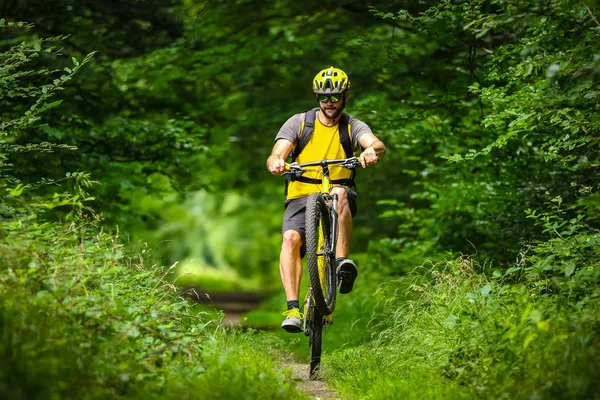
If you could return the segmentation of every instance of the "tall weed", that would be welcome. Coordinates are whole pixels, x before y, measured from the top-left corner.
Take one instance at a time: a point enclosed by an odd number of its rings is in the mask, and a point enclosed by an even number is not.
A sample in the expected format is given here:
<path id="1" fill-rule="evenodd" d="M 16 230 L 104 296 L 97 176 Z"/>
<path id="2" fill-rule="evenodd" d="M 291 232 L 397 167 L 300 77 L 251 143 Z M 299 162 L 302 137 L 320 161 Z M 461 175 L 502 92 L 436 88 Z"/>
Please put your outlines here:
<path id="1" fill-rule="evenodd" d="M 599 398 L 600 389 L 597 377 L 600 370 L 599 344 L 600 306 L 598 291 L 577 303 L 570 302 L 560 294 L 547 293 L 531 281 L 511 283 L 503 275 L 490 278 L 480 272 L 485 268 L 466 256 L 451 262 L 400 279 L 401 283 L 409 279 L 411 284 L 407 293 L 390 294 L 386 312 L 380 315 L 385 330 L 369 345 L 334 355 L 328 374 L 340 390 L 346 390 L 360 398 L 397 398 L 398 393 L 408 393 L 407 397 L 448 398 L 475 397 L 505 399 L 525 398 L 554 399 Z"/>

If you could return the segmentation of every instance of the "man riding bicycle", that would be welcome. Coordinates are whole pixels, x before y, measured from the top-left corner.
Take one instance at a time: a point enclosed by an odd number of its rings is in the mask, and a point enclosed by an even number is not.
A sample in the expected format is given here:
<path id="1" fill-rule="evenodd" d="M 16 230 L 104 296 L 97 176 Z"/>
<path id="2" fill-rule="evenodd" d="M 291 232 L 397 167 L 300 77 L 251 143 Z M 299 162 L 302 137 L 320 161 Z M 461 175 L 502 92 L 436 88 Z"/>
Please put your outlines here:
<path id="1" fill-rule="evenodd" d="M 275 175 L 285 172 L 286 158 L 294 150 L 293 160 L 302 163 L 318 161 L 324 159 L 338 159 L 350 157 L 349 152 L 353 153 L 361 149 L 360 159 L 363 168 L 376 163 L 384 157 L 386 150 L 384 143 L 375 136 L 368 125 L 359 120 L 342 113 L 349 95 L 350 81 L 346 73 L 338 68 L 331 67 L 318 72 L 313 81 L 313 90 L 317 98 L 319 107 L 307 112 L 294 115 L 285 122 L 276 136 L 274 147 L 266 162 L 268 170 Z M 316 177 L 302 177 L 288 184 L 282 228 L 283 237 L 280 258 L 280 272 L 287 300 L 287 311 L 283 313 L 286 318 L 282 323 L 282 328 L 291 333 L 301 332 L 302 315 L 299 310 L 299 296 L 302 273 L 302 260 L 305 250 L 305 213 L 307 196 L 318 190 L 314 182 Z M 353 179 L 353 172 L 346 169 L 338 168 L 330 172 L 334 186 L 331 192 L 338 195 L 339 234 L 336 249 L 336 262 L 339 281 L 339 292 L 345 294 L 351 291 L 358 273 L 357 267 L 352 260 L 348 259 L 352 229 L 352 219 L 356 213 L 356 196 Z"/>

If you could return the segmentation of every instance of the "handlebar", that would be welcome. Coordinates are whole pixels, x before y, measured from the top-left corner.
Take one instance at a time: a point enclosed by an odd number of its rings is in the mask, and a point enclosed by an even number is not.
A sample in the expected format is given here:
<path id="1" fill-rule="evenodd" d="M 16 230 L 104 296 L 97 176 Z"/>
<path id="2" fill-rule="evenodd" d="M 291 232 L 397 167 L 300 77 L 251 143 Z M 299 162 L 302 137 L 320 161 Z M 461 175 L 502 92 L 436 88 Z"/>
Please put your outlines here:
<path id="1" fill-rule="evenodd" d="M 281 175 L 294 175 L 297 177 L 301 175 L 308 170 L 304 168 L 309 167 L 318 166 L 325 170 L 328 167 L 332 165 L 339 165 L 342 167 L 349 169 L 353 169 L 361 166 L 361 161 L 360 157 L 349 157 L 351 158 L 340 159 L 336 159 L 322 160 L 314 162 L 299 164 L 295 163 L 289 164 L 286 163 L 285 168 L 286 172 Z"/>

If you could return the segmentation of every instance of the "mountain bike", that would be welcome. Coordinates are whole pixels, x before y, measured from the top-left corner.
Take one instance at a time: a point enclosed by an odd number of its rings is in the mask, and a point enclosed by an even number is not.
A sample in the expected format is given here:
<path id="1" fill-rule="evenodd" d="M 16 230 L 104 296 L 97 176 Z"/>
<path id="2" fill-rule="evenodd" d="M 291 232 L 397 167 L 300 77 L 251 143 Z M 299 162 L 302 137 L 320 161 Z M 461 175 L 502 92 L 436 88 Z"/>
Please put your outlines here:
<path id="1" fill-rule="evenodd" d="M 335 254 L 338 235 L 338 194 L 331 194 L 332 181 L 330 177 L 330 170 L 337 167 L 351 169 L 361 166 L 360 159 L 356 157 L 351 158 L 326 160 L 301 164 L 286 164 L 284 175 L 290 175 L 292 180 L 301 176 L 306 172 L 314 172 L 323 177 L 319 183 L 315 183 L 319 189 L 308 197 L 306 205 L 305 223 L 306 235 L 306 255 L 310 280 L 310 284 L 302 307 L 304 316 L 302 328 L 305 334 L 309 338 L 310 356 L 310 379 L 316 379 L 320 364 L 322 348 L 322 335 L 324 326 L 332 323 L 332 315 L 336 302 L 337 281 L 335 259 Z"/>

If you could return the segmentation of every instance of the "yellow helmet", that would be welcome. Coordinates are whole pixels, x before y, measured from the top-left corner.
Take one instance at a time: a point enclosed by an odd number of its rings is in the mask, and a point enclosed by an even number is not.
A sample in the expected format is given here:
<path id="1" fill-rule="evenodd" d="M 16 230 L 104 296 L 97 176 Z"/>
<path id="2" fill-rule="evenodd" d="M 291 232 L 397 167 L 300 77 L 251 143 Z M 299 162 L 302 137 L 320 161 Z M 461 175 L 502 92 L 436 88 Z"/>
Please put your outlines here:
<path id="1" fill-rule="evenodd" d="M 340 94 L 346 91 L 350 88 L 350 80 L 346 73 L 340 69 L 332 67 L 320 71 L 315 77 L 313 81 L 313 91 L 317 94 Z"/>

